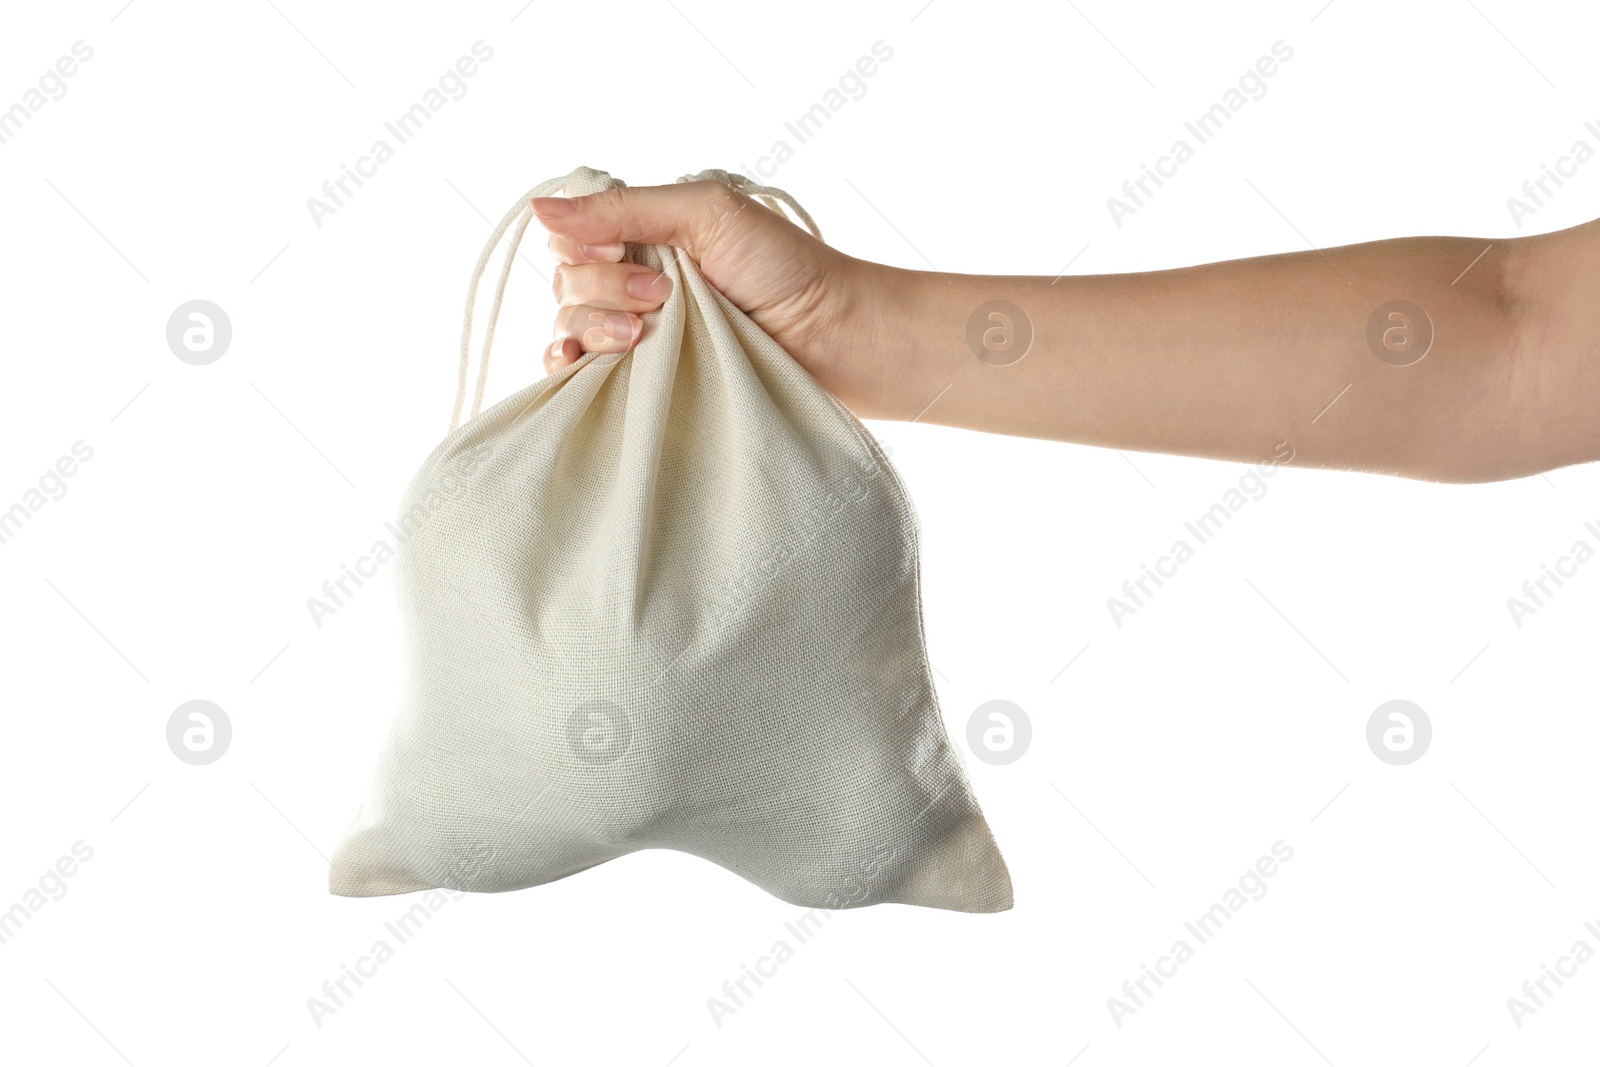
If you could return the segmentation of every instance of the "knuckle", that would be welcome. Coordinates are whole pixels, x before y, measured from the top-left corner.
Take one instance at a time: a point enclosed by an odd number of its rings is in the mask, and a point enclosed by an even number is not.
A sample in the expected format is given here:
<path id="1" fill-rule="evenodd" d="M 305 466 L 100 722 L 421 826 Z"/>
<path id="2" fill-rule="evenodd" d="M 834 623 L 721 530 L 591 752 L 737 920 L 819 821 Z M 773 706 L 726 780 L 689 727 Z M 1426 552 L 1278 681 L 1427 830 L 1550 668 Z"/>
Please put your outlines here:
<path id="1" fill-rule="evenodd" d="M 614 187 L 594 195 L 594 200 L 602 206 L 607 216 L 615 222 L 619 223 L 626 218 L 626 213 L 631 202 L 631 191 L 625 187 Z"/>
<path id="2" fill-rule="evenodd" d="M 696 238 L 703 242 L 708 242 L 751 202 L 744 194 L 715 179 L 694 183 L 704 187 L 699 193 L 700 201 L 696 219 L 697 227 Z"/>
<path id="3" fill-rule="evenodd" d="M 704 179 L 694 183 L 704 205 L 711 210 L 736 210 L 741 200 L 740 194 L 726 183 L 715 179 Z"/>

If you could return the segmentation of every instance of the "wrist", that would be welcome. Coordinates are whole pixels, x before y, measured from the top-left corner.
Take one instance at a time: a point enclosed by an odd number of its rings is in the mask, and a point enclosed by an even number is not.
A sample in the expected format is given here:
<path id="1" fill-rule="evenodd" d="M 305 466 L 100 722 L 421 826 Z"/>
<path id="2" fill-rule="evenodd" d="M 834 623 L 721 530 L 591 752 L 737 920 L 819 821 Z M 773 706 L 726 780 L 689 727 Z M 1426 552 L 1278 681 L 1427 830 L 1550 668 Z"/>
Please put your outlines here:
<path id="1" fill-rule="evenodd" d="M 862 261 L 860 283 L 850 287 L 857 310 L 859 353 L 853 361 L 857 377 L 857 402 L 849 404 L 861 417 L 893 421 L 913 421 L 931 402 L 945 382 L 935 382 L 937 367 L 946 360 L 949 345 L 940 343 L 937 299 L 932 287 L 941 276 Z"/>

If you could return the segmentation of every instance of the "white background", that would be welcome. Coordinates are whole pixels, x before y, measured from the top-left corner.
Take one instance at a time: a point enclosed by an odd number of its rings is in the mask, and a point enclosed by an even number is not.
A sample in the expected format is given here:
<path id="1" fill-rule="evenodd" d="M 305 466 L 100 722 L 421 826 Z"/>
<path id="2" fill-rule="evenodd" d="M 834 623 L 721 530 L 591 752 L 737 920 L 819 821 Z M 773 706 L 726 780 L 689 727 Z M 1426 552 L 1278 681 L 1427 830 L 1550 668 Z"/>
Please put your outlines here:
<path id="1" fill-rule="evenodd" d="M 405 482 L 445 430 L 466 275 L 494 218 L 534 183 L 587 163 L 640 186 L 710 167 L 749 167 L 879 39 L 894 50 L 866 87 L 769 179 L 806 205 L 835 245 L 869 260 L 980 273 L 1126 272 L 1417 233 L 1507 239 L 1600 215 L 1600 161 L 1589 165 L 1519 232 L 1505 201 L 1600 119 L 1593 53 L 1600 17 L 1579 3 L 1348 0 L 1211 4 L 876 3 L 367 4 L 103 0 L 11 7 L 0 43 L 0 107 L 10 106 L 79 39 L 94 55 L 0 152 L 5 389 L 0 396 L 0 509 L 13 505 L 79 439 L 94 455 L 0 552 L 5 698 L 0 910 L 19 902 L 78 840 L 94 854 L 0 951 L 0 1055 L 6 1062 L 94 1064 L 595 1063 L 1135 1064 L 1165 1062 L 1482 1064 L 1571 1062 L 1594 1050 L 1600 962 L 1587 964 L 1519 1029 L 1505 1003 L 1600 921 L 1593 654 L 1600 565 L 1588 566 L 1518 629 L 1505 602 L 1600 519 L 1597 467 L 1464 488 L 1286 468 L 1138 614 L 1115 627 L 1105 601 L 1240 479 L 1246 467 L 879 423 L 920 512 L 930 650 L 951 734 L 983 700 L 1015 700 L 1033 720 L 1033 747 L 1009 767 L 966 762 L 1015 881 L 1016 909 L 987 917 L 890 906 L 840 913 L 720 1028 L 705 1003 L 780 938 L 796 911 L 710 863 L 666 852 L 637 854 L 541 889 L 453 900 L 320 1027 L 306 1007 L 411 901 L 329 897 L 326 858 L 361 800 L 403 673 L 387 574 L 317 629 L 304 602 L 380 535 Z M 1115 227 L 1105 203 L 1281 39 L 1294 57 L 1147 207 Z M 1294 858 L 1143 1007 L 1116 1026 L 1106 1003 L 1280 839 Z M 305 205 L 480 39 L 494 57 L 320 229 Z M 520 265 L 489 401 L 534 381 L 554 306 L 547 284 Z M 1432 748 L 1409 767 L 1380 763 L 1364 741 L 1368 715 L 1392 698 L 1415 700 L 1433 720 Z M 168 715 L 195 697 L 226 708 L 235 738 L 215 765 L 186 766 L 165 745 Z M 190 367 L 167 350 L 167 316 L 196 297 L 224 307 L 235 338 L 218 363 Z"/>

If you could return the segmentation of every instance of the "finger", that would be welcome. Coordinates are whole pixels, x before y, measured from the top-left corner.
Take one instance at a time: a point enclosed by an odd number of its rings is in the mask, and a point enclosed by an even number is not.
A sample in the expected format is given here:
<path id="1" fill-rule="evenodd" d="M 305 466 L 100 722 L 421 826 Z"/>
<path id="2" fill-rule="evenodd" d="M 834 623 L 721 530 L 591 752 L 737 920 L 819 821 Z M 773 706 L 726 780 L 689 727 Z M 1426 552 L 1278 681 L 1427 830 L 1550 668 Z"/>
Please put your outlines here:
<path id="1" fill-rule="evenodd" d="M 627 242 L 676 245 L 700 256 L 732 217 L 757 203 L 720 181 L 710 179 L 666 186 L 616 188 L 575 198 L 541 197 L 532 199 L 533 211 L 543 226 L 576 245 Z M 786 224 L 786 220 L 765 209 L 760 214 Z"/>
<path id="2" fill-rule="evenodd" d="M 543 362 L 547 374 L 553 375 L 578 360 L 583 355 L 580 344 L 569 338 L 561 338 L 551 343 L 546 349 L 543 355 Z"/>
<path id="3" fill-rule="evenodd" d="M 628 263 L 593 263 L 575 265 L 559 264 L 553 276 L 552 287 L 559 304 L 564 307 L 585 304 L 618 308 L 625 311 L 641 313 L 655 310 L 661 306 L 671 291 L 672 283 L 670 279 L 647 266 Z"/>
<path id="4" fill-rule="evenodd" d="M 548 246 L 561 262 L 576 264 L 595 262 L 616 262 L 621 260 L 626 252 L 622 242 L 605 242 L 586 244 L 553 234 L 549 239 Z"/>
<path id="5" fill-rule="evenodd" d="M 618 309 L 589 305 L 577 305 L 561 309 L 557 317 L 555 335 L 556 339 L 571 339 L 581 346 L 581 351 L 605 353 L 628 351 L 642 333 L 643 321 L 636 315 Z"/>

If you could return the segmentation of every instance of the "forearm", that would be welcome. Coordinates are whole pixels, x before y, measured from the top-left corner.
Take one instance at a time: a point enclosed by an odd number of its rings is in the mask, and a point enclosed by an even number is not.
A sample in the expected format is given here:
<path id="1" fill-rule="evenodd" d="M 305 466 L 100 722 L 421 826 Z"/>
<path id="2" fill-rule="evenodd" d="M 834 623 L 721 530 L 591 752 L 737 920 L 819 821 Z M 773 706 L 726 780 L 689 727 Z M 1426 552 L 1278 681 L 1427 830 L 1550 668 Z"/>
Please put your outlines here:
<path id="1" fill-rule="evenodd" d="M 857 399 L 872 414 L 1010 434 L 1253 462 L 1290 443 L 1298 465 L 1359 469 L 1456 482 L 1515 477 L 1589 457 L 1594 391 L 1574 369 L 1570 351 L 1548 359 L 1553 345 L 1571 349 L 1574 322 L 1557 331 L 1535 329 L 1559 298 L 1562 272 L 1533 268 L 1563 235 L 1519 240 L 1412 238 L 1143 274 L 1066 277 L 992 277 L 885 269 L 871 289 L 880 306 L 873 330 L 886 371 L 875 396 Z M 968 319 L 980 305 L 997 298 L 1015 303 L 1031 322 L 1033 341 L 1024 358 L 1003 367 L 979 358 L 967 343 Z M 1368 321 L 1379 307 L 1399 297 L 1420 306 L 1433 328 L 1431 348 L 1415 364 L 1391 350 L 1384 359 L 1368 343 Z M 1587 247 L 1574 237 L 1563 254 Z"/>

